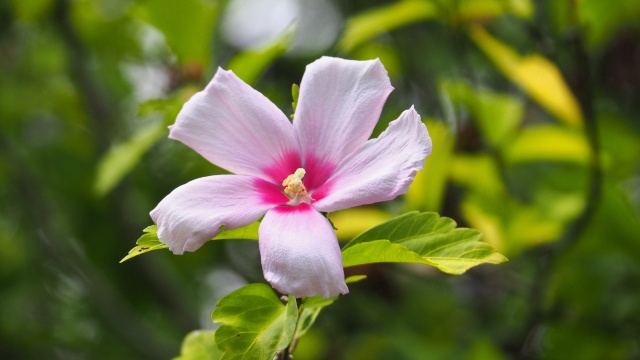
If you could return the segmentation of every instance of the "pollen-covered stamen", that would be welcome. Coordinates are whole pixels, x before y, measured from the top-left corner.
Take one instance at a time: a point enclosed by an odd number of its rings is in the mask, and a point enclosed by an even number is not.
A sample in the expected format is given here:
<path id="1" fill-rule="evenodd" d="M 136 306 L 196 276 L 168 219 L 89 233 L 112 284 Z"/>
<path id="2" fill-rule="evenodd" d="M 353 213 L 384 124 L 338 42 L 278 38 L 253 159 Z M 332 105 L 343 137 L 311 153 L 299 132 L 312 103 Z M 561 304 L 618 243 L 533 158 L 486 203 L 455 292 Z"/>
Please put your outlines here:
<path id="1" fill-rule="evenodd" d="M 286 195 L 292 199 L 299 197 L 303 197 L 307 196 L 307 191 L 302 181 L 303 177 L 305 176 L 306 172 L 303 168 L 298 168 L 295 173 L 290 175 L 283 181 L 282 186 L 285 186 L 284 191 Z"/>

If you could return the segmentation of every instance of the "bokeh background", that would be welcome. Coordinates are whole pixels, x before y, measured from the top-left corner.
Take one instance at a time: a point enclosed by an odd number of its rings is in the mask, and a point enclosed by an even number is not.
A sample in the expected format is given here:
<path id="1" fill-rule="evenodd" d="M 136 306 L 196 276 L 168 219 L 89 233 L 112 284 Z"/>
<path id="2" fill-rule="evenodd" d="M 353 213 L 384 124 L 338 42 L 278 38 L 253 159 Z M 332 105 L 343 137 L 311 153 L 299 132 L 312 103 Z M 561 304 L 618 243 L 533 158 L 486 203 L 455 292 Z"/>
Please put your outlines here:
<path id="1" fill-rule="evenodd" d="M 425 0 L 377 1 L 285 0 L 5 0 L 0 2 L 0 359 L 166 359 L 179 356 L 183 337 L 193 330 L 214 328 L 209 315 L 219 297 L 244 284 L 263 281 L 256 242 L 212 242 L 194 253 L 178 256 L 160 250 L 118 264 L 151 221 L 147 213 L 172 189 L 194 178 L 223 172 L 185 146 L 165 136 L 182 104 L 209 81 L 218 66 L 232 70 L 290 114 L 292 84 L 300 81 L 306 65 L 324 54 L 354 59 L 381 58 L 395 86 L 374 136 L 413 103 L 430 130 L 435 149 L 406 196 L 388 203 L 331 214 L 342 241 L 392 216 L 411 210 L 435 211 L 482 231 L 485 239 L 511 260 L 503 265 L 481 265 L 460 276 L 446 275 L 426 266 L 374 265 L 349 271 L 368 274 L 368 279 L 351 286 L 351 293 L 324 310 L 313 329 L 301 340 L 294 357 L 300 359 L 639 359 L 640 349 L 640 0 Z"/>

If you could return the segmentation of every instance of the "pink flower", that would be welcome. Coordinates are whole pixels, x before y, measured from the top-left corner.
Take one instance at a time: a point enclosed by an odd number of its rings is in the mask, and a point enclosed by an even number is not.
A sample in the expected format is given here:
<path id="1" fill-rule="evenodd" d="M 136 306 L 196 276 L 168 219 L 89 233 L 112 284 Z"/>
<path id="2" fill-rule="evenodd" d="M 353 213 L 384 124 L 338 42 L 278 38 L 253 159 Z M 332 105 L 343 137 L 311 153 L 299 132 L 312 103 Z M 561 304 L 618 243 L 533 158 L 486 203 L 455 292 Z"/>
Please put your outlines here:
<path id="1" fill-rule="evenodd" d="M 349 293 L 345 281 L 340 247 L 330 222 L 321 213 L 389 200 L 405 193 L 431 150 L 431 140 L 421 118 L 413 108 L 405 111 L 377 138 L 369 139 L 388 95 L 393 89 L 385 69 L 379 60 L 356 61 L 324 57 L 308 65 L 302 81 L 293 125 L 284 113 L 265 97 L 228 71 L 219 69 L 206 88 L 192 97 L 183 107 L 170 131 L 169 137 L 183 142 L 211 162 L 235 174 L 211 176 L 194 180 L 176 189 L 163 199 L 150 215 L 157 225 L 159 239 L 177 254 L 196 250 L 219 232 L 221 226 L 230 229 L 241 227 L 263 218 L 259 228 L 259 246 L 264 276 L 279 292 L 300 297 L 320 296 L 329 297 Z"/>

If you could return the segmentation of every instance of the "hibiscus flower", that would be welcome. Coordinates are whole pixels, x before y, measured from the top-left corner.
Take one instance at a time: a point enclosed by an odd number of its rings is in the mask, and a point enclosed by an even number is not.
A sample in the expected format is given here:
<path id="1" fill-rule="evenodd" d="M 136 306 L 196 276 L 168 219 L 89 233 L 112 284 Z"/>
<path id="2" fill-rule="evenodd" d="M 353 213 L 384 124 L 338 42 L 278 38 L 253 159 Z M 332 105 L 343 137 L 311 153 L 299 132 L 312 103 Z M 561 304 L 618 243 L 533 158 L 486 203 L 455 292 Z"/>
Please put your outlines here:
<path id="1" fill-rule="evenodd" d="M 388 95 L 393 89 L 386 71 L 379 60 L 357 61 L 324 57 L 307 66 L 300 87 L 298 103 L 293 122 L 268 99 L 238 78 L 233 72 L 219 69 L 206 88 L 192 97 L 183 107 L 170 131 L 169 137 L 180 141 L 196 151 L 210 162 L 235 174 L 204 177 L 180 186 L 163 199 L 150 214 L 157 226 L 159 239 L 175 254 L 196 250 L 223 229 L 238 228 L 262 219 L 259 228 L 259 249 L 265 279 L 279 292 L 300 297 L 322 296 L 329 297 L 347 293 L 340 247 L 332 225 L 323 213 L 389 200 L 405 193 L 431 150 L 431 139 L 419 115 L 412 107 L 401 114 L 378 138 L 369 139 Z"/>

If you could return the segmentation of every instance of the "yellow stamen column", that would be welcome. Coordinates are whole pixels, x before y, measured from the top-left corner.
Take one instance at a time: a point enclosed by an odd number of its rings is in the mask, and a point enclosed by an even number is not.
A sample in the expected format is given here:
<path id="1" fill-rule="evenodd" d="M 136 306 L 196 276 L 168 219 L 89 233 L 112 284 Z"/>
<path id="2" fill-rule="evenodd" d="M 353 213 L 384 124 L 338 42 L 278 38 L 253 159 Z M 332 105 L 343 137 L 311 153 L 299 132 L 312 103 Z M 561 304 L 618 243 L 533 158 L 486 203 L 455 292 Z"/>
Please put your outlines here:
<path id="1" fill-rule="evenodd" d="M 294 199 L 299 196 L 303 197 L 307 195 L 307 191 L 302 181 L 303 177 L 305 176 L 306 172 L 303 168 L 298 168 L 294 174 L 290 175 L 283 181 L 282 186 L 285 186 L 284 191 L 286 195 L 292 199 Z"/>

